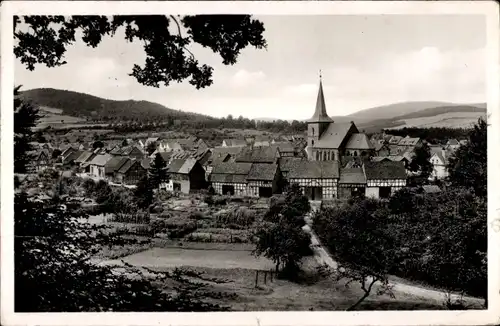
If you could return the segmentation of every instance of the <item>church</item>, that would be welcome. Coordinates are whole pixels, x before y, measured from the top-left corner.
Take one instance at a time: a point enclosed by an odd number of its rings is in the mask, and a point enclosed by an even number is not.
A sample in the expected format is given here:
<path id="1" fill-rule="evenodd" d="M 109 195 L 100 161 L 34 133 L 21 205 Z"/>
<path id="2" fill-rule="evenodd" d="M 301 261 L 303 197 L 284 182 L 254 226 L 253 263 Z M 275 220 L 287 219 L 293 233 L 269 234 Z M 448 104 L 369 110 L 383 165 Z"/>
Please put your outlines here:
<path id="1" fill-rule="evenodd" d="M 313 116 L 307 122 L 307 145 L 306 150 L 308 155 L 308 159 L 312 161 L 340 161 L 343 156 L 354 156 L 369 157 L 374 155 L 374 147 L 366 134 L 360 133 L 353 121 L 346 123 L 337 123 L 327 114 L 323 90 L 321 75 L 315 111 Z"/>

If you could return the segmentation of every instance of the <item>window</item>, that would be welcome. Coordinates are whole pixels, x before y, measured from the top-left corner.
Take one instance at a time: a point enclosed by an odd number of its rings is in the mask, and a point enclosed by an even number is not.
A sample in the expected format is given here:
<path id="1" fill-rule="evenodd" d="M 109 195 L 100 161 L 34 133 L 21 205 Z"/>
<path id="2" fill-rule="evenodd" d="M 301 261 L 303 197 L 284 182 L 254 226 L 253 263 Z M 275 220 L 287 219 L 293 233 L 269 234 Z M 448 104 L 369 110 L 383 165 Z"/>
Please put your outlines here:
<path id="1" fill-rule="evenodd" d="M 311 145 L 314 146 L 314 140 L 311 140 Z"/>
<path id="2" fill-rule="evenodd" d="M 313 126 L 312 131 L 312 136 L 315 136 L 315 130 Z"/>
<path id="3" fill-rule="evenodd" d="M 357 156 L 357 152 L 355 151 L 354 150 L 354 155 L 352 155 L 356 157 Z"/>

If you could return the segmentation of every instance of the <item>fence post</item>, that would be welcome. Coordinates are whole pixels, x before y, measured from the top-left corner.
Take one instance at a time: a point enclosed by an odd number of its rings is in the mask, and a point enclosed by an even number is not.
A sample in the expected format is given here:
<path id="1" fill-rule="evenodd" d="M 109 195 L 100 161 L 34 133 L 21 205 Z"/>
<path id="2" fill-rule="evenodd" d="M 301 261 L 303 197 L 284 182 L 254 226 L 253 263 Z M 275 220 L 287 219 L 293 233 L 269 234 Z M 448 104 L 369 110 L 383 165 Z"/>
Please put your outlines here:
<path id="1" fill-rule="evenodd" d="M 264 271 L 264 284 L 267 284 L 267 271 Z"/>
<path id="2" fill-rule="evenodd" d="M 256 270 L 255 284 L 255 288 L 257 288 L 258 282 L 258 276 L 259 272 L 260 271 Z"/>

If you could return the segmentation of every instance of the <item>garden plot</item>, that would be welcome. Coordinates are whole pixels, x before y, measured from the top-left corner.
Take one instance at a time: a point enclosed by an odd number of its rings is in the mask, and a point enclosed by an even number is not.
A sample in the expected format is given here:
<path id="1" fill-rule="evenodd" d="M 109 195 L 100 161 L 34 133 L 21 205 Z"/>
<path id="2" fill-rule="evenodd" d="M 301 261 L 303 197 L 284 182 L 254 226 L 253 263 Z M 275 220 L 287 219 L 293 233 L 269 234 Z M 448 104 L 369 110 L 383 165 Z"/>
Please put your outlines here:
<path id="1" fill-rule="evenodd" d="M 159 268 L 188 267 L 203 267 L 208 268 L 231 269 L 237 268 L 255 270 L 270 270 L 274 268 L 274 263 L 266 258 L 253 256 L 250 251 L 209 250 L 200 250 L 176 248 L 152 248 L 152 249 L 138 253 L 122 258 L 127 263 L 137 266 L 152 268 L 159 267 Z"/>

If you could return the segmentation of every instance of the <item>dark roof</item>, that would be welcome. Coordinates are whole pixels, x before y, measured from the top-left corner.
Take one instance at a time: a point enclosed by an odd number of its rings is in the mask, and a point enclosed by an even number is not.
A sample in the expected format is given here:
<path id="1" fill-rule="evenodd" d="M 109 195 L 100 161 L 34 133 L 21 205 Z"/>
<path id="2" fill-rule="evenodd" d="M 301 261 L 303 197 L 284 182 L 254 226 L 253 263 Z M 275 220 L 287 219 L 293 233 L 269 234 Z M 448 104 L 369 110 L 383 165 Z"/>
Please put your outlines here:
<path id="1" fill-rule="evenodd" d="M 278 166 L 277 164 L 271 164 L 253 163 L 251 168 L 247 176 L 247 180 L 261 180 L 270 181 L 274 180 Z"/>
<path id="2" fill-rule="evenodd" d="M 211 157 L 212 165 L 215 165 L 219 163 L 225 162 L 228 158 L 228 156 L 234 157 L 238 155 L 242 150 L 245 147 L 216 147 L 211 150 L 212 154 Z"/>
<path id="3" fill-rule="evenodd" d="M 137 163 L 137 160 L 133 159 L 131 159 L 127 158 L 123 165 L 119 168 L 117 172 L 120 173 L 125 173 L 131 168 L 133 164 Z"/>
<path id="4" fill-rule="evenodd" d="M 86 161 L 91 159 L 94 153 L 89 151 L 85 151 L 73 162 L 78 163 L 85 163 Z"/>
<path id="5" fill-rule="evenodd" d="M 313 115 L 308 121 L 309 122 L 333 122 L 333 121 L 328 115 L 326 109 L 325 101 L 324 97 L 322 83 L 320 79 L 319 89 L 318 92 L 317 101 L 314 114 Z"/>
<path id="6" fill-rule="evenodd" d="M 276 146 L 280 152 L 295 152 L 296 150 L 295 146 L 293 143 L 289 142 L 276 142 L 272 145 L 275 146 Z"/>
<path id="7" fill-rule="evenodd" d="M 121 156 L 114 156 L 105 163 L 105 167 L 106 173 L 113 173 L 120 169 L 120 167 L 122 167 L 128 159 L 128 158 Z"/>
<path id="8" fill-rule="evenodd" d="M 168 172 L 173 173 L 180 173 L 181 168 L 182 168 L 186 161 L 186 159 L 172 159 L 172 160 L 168 166 L 167 168 Z"/>
<path id="9" fill-rule="evenodd" d="M 365 184 L 366 182 L 366 178 L 365 176 L 362 168 L 344 168 L 340 170 L 340 178 L 339 183 L 344 184 Z"/>
<path id="10" fill-rule="evenodd" d="M 355 125 L 351 122 L 349 123 L 330 123 L 328 127 L 321 135 L 318 142 L 313 146 L 319 148 L 339 148 L 342 143 L 346 137 L 349 130 Z"/>
<path id="11" fill-rule="evenodd" d="M 158 153 L 166 163 L 168 163 L 174 152 L 170 151 L 168 152 L 160 152 Z"/>
<path id="12" fill-rule="evenodd" d="M 71 163 L 75 161 L 83 152 L 84 151 L 79 150 L 75 150 L 77 151 L 72 152 L 68 155 L 64 157 L 63 158 L 63 163 Z"/>
<path id="13" fill-rule="evenodd" d="M 226 163 L 220 163 L 215 166 L 214 167 L 210 175 L 210 181 L 215 182 L 242 183 L 246 183 L 246 179 L 251 168 L 253 163 L 244 163 L 228 162 Z"/>
<path id="14" fill-rule="evenodd" d="M 273 163 L 276 161 L 278 148 L 275 146 L 264 146 L 266 147 L 243 148 L 239 155 L 238 154 L 236 158 L 236 162 L 260 163 Z"/>
<path id="15" fill-rule="evenodd" d="M 279 158 L 279 160 L 280 170 L 284 172 L 288 172 L 293 165 L 296 164 L 293 162 L 300 161 L 304 161 L 305 159 L 301 157 L 281 157 L 283 158 Z"/>
<path id="16" fill-rule="evenodd" d="M 406 179 L 406 171 L 404 162 L 401 161 L 397 162 L 392 161 L 372 162 L 367 161 L 363 164 L 365 175 L 367 180 L 382 179 Z"/>
<path id="17" fill-rule="evenodd" d="M 355 133 L 353 134 L 352 134 L 347 143 L 345 147 L 347 149 L 365 149 L 369 150 L 374 148 L 373 144 L 371 142 L 368 138 L 366 134 L 360 133 Z"/>
<path id="18" fill-rule="evenodd" d="M 300 178 L 339 178 L 339 166 L 338 162 L 328 161 L 317 161 L 297 160 L 290 163 L 288 170 L 287 178 L 297 179 Z"/>

